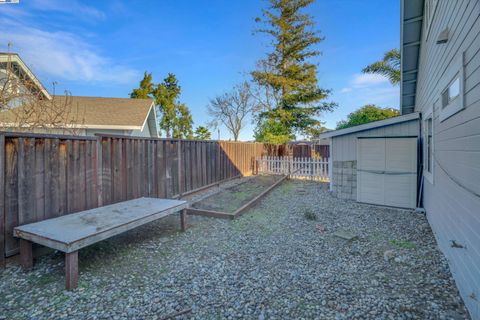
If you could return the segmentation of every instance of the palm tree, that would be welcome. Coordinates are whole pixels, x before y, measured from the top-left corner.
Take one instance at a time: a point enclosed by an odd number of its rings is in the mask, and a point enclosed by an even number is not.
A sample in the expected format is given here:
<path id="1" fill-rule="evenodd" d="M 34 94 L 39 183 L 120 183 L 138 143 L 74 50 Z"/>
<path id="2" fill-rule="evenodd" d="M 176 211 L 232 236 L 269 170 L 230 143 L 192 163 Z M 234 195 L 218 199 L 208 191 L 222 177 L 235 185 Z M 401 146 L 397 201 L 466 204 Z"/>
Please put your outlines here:
<path id="1" fill-rule="evenodd" d="M 400 61 L 401 57 L 400 53 L 398 49 L 391 49 L 385 53 L 383 59 L 379 61 L 373 63 L 369 65 L 362 70 L 363 73 L 369 73 L 378 74 L 386 76 L 393 85 L 396 85 L 400 83 Z"/>

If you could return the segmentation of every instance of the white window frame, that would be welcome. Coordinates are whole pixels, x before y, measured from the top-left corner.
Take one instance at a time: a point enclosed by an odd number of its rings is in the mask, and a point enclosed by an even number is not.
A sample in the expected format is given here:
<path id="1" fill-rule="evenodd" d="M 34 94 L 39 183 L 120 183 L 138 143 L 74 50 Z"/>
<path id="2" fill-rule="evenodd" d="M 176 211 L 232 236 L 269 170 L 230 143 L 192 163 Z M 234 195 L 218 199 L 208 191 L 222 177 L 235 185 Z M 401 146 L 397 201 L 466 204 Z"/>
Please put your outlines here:
<path id="1" fill-rule="evenodd" d="M 440 103 L 440 110 L 439 114 L 440 122 L 444 121 L 455 114 L 464 109 L 464 89 L 465 85 L 464 58 L 464 53 L 462 53 L 460 59 L 456 62 L 457 67 L 457 71 L 452 79 L 450 79 L 448 83 L 441 92 Z M 449 88 L 458 78 L 459 82 L 459 95 L 454 98 L 453 100 L 449 101 L 447 105 L 444 106 L 443 97 Z"/>
<path id="2" fill-rule="evenodd" d="M 434 157 L 435 147 L 434 138 L 434 118 L 433 107 L 431 106 L 424 112 L 422 117 L 423 137 L 423 174 L 426 179 L 432 184 L 434 183 L 434 163 L 435 165 Z M 431 141 L 429 143 L 428 137 L 428 122 L 431 118 L 432 134 Z M 428 144 L 431 143 L 431 153 L 429 158 L 428 156 Z M 430 171 L 427 170 L 428 162 L 430 162 Z"/>

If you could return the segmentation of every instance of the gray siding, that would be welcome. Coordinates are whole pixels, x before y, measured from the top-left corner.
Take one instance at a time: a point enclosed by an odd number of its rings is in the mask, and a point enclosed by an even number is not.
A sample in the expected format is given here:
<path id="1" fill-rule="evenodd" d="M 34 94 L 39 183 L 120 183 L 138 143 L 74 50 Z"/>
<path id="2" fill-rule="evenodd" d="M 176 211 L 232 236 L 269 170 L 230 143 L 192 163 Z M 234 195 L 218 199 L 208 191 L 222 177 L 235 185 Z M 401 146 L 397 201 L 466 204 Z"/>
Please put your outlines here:
<path id="1" fill-rule="evenodd" d="M 424 203 L 428 218 L 436 236 L 439 246 L 446 256 L 462 296 L 473 318 L 480 320 L 480 170 L 480 0 L 463 0 L 453 1 L 439 0 L 438 6 L 432 21 L 430 32 L 427 39 L 423 36 L 421 46 L 419 76 L 417 86 L 416 111 L 423 112 L 433 106 L 434 130 L 433 139 L 434 151 L 433 184 L 425 178 Z M 465 58 L 464 109 L 440 123 L 440 94 L 458 70 L 459 65 L 455 63 L 463 53 Z M 434 43 L 439 33 L 447 27 L 449 28 L 449 41 L 443 45 Z M 463 245 L 463 249 L 451 247 L 451 240 Z"/>
<path id="2" fill-rule="evenodd" d="M 132 130 L 130 134 L 128 134 L 132 136 L 145 137 L 151 137 L 149 126 L 149 124 L 147 121 L 143 129 L 144 130 Z M 154 137 L 156 137 L 155 135 Z"/>
<path id="3" fill-rule="evenodd" d="M 332 141 L 331 154 L 333 162 L 333 167 L 331 183 L 331 189 L 334 195 L 340 198 L 345 199 L 357 200 L 357 139 L 360 137 L 400 137 L 413 136 L 417 137 L 419 133 L 419 121 L 416 119 L 400 123 L 372 129 L 353 133 L 340 136 L 332 137 Z"/>
<path id="4" fill-rule="evenodd" d="M 158 137 L 157 126 L 157 120 L 155 117 L 154 109 L 152 108 L 148 116 L 144 126 L 143 130 L 132 130 L 130 134 L 130 135 L 134 136 L 151 137 Z"/>

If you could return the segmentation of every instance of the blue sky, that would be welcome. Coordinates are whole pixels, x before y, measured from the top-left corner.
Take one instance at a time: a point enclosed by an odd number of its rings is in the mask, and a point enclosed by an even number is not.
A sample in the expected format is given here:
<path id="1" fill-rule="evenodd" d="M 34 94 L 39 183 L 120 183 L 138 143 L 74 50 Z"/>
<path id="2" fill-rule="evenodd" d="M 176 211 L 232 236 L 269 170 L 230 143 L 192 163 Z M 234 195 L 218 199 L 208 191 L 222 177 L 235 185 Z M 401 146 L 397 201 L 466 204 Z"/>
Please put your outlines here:
<path id="1" fill-rule="evenodd" d="M 20 0 L 20 4 L 0 5 L 0 51 L 6 51 L 8 41 L 13 44 L 11 51 L 18 52 L 46 87 L 52 92 L 52 83 L 56 82 L 56 93 L 62 93 L 66 88 L 74 95 L 128 97 L 129 92 L 138 85 L 144 71 L 153 72 L 154 82 L 160 82 L 170 72 L 176 74 L 182 87 L 182 100 L 190 107 L 196 126 L 206 124 L 209 120 L 205 110 L 209 99 L 247 78 L 256 61 L 264 56 L 268 49 L 268 39 L 251 33 L 255 27 L 254 20 L 268 4 L 265 0 L 244 0 L 240 1 L 220 0 L 201 1 L 187 0 L 126 1 L 112 0 L 97 1 L 63 0 Z M 318 0 L 308 10 L 315 17 L 316 27 L 326 39 L 318 47 L 324 54 L 318 58 L 318 76 L 321 87 L 332 89 L 330 100 L 340 104 L 336 111 L 321 116 L 327 127 L 332 128 L 349 113 L 367 103 L 374 103 L 384 107 L 399 107 L 399 88 L 391 86 L 384 77 L 369 75 L 361 75 L 361 68 L 380 58 L 384 52 L 399 45 L 399 0 Z M 250 123 L 241 134 L 241 140 L 252 140 L 253 127 Z M 221 128 L 221 138 L 229 139 L 229 133 Z"/>

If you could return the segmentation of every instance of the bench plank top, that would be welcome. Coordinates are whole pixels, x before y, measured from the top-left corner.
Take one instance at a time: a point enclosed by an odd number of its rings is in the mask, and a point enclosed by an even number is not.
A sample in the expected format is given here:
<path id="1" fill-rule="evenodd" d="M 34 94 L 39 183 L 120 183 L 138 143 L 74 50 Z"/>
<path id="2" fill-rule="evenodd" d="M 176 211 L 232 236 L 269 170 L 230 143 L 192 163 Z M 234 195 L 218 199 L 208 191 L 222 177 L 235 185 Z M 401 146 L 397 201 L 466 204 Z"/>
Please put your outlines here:
<path id="1" fill-rule="evenodd" d="M 84 211 L 70 214 L 34 223 L 24 225 L 14 228 L 14 236 L 27 240 L 58 250 L 68 253 L 75 251 L 92 244 L 132 229 L 147 223 L 185 209 L 189 205 L 186 201 L 166 199 L 150 198 L 140 198 L 132 200 L 126 201 Z"/>

